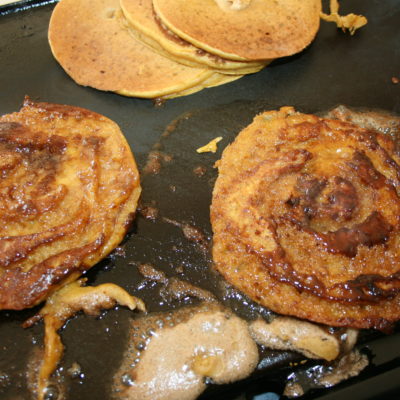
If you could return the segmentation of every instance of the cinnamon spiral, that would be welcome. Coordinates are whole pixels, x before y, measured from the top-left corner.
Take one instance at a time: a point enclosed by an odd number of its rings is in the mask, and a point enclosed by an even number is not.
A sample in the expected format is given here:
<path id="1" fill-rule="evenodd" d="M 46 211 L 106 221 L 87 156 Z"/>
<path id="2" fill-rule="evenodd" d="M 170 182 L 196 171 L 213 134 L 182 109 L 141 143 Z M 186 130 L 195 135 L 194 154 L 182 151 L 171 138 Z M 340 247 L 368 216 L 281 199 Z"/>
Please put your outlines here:
<path id="1" fill-rule="evenodd" d="M 255 300 L 279 313 L 288 314 L 331 325 L 363 328 L 374 327 L 381 328 L 400 318 L 400 198 L 400 160 L 395 140 L 391 136 L 348 122 L 297 113 L 293 108 L 285 107 L 278 111 L 266 112 L 256 117 L 252 124 L 242 131 L 233 143 L 224 151 L 222 159 L 218 163 L 219 175 L 214 189 L 211 216 L 214 235 L 213 255 L 216 267 L 227 279 Z"/>
<path id="2" fill-rule="evenodd" d="M 133 216 L 140 193 L 139 175 L 130 148 L 118 127 L 114 122 L 103 116 L 82 108 L 44 103 L 35 103 L 26 98 L 21 111 L 0 117 L 0 309 L 22 309 L 37 304 L 58 287 L 75 279 L 109 253 L 122 239 Z"/>

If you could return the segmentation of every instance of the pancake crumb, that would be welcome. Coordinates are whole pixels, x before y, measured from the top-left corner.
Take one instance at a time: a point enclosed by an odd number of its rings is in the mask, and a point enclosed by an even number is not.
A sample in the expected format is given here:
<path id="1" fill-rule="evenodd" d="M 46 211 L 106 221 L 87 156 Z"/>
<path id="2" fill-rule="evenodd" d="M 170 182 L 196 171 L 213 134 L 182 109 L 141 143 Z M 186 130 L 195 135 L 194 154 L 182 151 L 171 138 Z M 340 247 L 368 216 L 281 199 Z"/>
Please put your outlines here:
<path id="1" fill-rule="evenodd" d="M 339 5 L 338 0 L 330 0 L 330 15 L 321 12 L 321 19 L 322 19 L 328 22 L 333 22 L 340 28 L 344 31 L 348 30 L 352 36 L 356 30 L 366 25 L 368 21 L 367 18 L 361 15 L 358 15 L 351 13 L 344 16 L 339 15 Z"/>
<path id="2" fill-rule="evenodd" d="M 211 152 L 214 153 L 217 151 L 217 143 L 221 141 L 224 138 L 220 137 L 217 137 L 215 138 L 205 145 L 197 149 L 197 153 Z"/>

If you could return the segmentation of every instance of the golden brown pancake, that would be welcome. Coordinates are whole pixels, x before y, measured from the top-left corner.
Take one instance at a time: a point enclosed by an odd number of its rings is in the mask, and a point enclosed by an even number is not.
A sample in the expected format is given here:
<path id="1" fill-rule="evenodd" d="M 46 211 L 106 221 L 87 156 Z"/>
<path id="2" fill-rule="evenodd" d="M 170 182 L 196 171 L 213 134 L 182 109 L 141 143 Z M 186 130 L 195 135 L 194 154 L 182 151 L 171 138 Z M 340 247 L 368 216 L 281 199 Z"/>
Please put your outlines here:
<path id="1" fill-rule="evenodd" d="M 216 267 L 226 279 L 257 301 L 276 312 L 335 326 L 345 326 L 357 328 L 382 328 L 400 318 L 400 198 L 400 159 L 396 142 L 388 135 L 347 122 L 298 113 L 293 108 L 285 107 L 278 111 L 266 112 L 257 116 L 251 125 L 244 129 L 226 150 L 218 163 L 219 175 L 214 189 L 211 211 L 211 220 L 214 233 L 213 255 Z"/>
<path id="2" fill-rule="evenodd" d="M 132 34 L 139 40 L 148 45 L 158 53 L 177 62 L 193 67 L 202 68 L 207 67 L 220 72 L 230 74 L 240 74 L 253 73 L 262 69 L 266 64 L 266 62 L 244 62 L 228 60 L 209 53 L 194 46 L 188 42 L 180 38 L 161 23 L 154 13 L 153 9 L 152 0 L 121 0 L 120 4 L 124 14 L 130 25 Z"/>
<path id="3" fill-rule="evenodd" d="M 208 78 L 213 73 L 209 69 L 197 68 L 192 68 L 179 64 L 159 55 L 135 39 L 121 23 L 118 17 L 120 11 L 119 0 L 62 0 L 56 6 L 51 17 L 48 34 L 50 46 L 54 56 L 64 69 L 78 84 L 95 88 L 101 90 L 117 92 L 124 95 L 148 98 L 155 98 L 185 90 L 198 84 Z"/>
<path id="4" fill-rule="evenodd" d="M 113 250 L 123 238 L 133 217 L 141 190 L 138 171 L 128 144 L 118 126 L 108 118 L 88 110 L 76 107 L 44 103 L 34 103 L 26 99 L 22 108 L 19 112 L 0 117 L 0 165 L 2 177 L 0 187 L 0 309 L 21 309 L 36 305 L 60 286 L 74 280 Z"/>
<path id="5" fill-rule="evenodd" d="M 209 78 L 202 82 L 188 89 L 180 91 L 180 92 L 160 97 L 160 99 L 169 99 L 194 93 L 203 89 L 214 87 L 224 84 L 232 82 L 241 78 L 244 75 L 240 75 L 213 73 Z"/>
<path id="6" fill-rule="evenodd" d="M 304 49 L 314 38 L 319 28 L 321 5 L 321 0 L 286 0 L 278 1 L 254 0 L 244 2 L 244 0 L 232 2 L 228 0 L 193 0 L 189 1 L 175 0 L 153 0 L 154 9 L 157 15 L 164 24 L 177 35 L 195 46 L 224 58 L 235 60 L 269 60 L 280 57 L 292 55 Z M 235 3 L 244 3 L 243 8 L 235 7 Z M 226 7 L 221 6 L 226 2 Z"/>

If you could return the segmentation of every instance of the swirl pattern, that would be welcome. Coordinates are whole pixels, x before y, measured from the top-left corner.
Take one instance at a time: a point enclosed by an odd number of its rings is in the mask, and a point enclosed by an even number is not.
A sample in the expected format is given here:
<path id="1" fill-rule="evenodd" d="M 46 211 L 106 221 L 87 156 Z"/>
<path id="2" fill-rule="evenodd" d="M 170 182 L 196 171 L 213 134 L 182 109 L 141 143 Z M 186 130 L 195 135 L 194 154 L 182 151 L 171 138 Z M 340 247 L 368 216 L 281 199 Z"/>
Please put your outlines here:
<path id="1" fill-rule="evenodd" d="M 285 107 L 278 111 L 266 112 L 256 117 L 252 124 L 242 131 L 233 143 L 224 151 L 222 159 L 218 163 L 219 175 L 214 189 L 211 216 L 214 235 L 213 255 L 216 267 L 227 279 L 257 301 L 277 312 L 336 326 L 349 326 L 359 328 L 383 328 L 400 317 L 400 197 L 400 159 L 395 140 L 373 129 L 365 129 L 353 123 L 297 113 L 293 108 Z"/>
<path id="2" fill-rule="evenodd" d="M 116 124 L 108 118 L 82 108 L 45 103 L 35 103 L 26 98 L 23 108 L 18 112 L 2 116 L 0 122 L 0 309 L 22 309 L 39 303 L 59 286 L 72 281 L 108 254 L 122 239 L 134 214 L 140 193 L 139 174 L 129 146 Z"/>

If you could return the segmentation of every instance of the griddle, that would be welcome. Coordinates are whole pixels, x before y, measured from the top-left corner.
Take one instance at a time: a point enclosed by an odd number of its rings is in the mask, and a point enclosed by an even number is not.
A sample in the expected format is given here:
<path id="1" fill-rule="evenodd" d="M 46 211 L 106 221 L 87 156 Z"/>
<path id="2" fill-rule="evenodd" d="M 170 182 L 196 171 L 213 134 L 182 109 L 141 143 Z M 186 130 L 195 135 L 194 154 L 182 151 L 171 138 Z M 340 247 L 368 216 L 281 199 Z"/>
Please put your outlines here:
<path id="1" fill-rule="evenodd" d="M 209 250 L 212 238 L 209 217 L 211 193 L 216 174 L 213 164 L 221 155 L 221 151 L 258 112 L 290 105 L 303 112 L 318 113 L 342 104 L 359 109 L 380 109 L 400 114 L 400 84 L 395 83 L 400 76 L 400 2 L 396 0 L 341 0 L 341 14 L 352 12 L 365 15 L 370 22 L 353 36 L 339 30 L 332 24 L 323 22 L 315 41 L 303 53 L 276 61 L 261 72 L 244 77 L 232 83 L 173 100 L 157 106 L 150 100 L 131 98 L 79 86 L 72 81 L 52 57 L 47 40 L 47 26 L 55 2 L 32 0 L 0 7 L 0 114 L 18 111 L 26 94 L 33 100 L 81 106 L 105 115 L 118 123 L 125 134 L 143 173 L 150 152 L 156 150 L 165 155 L 158 174 L 143 174 L 141 208 L 155 207 L 159 216 L 154 220 L 139 212 L 135 223 L 120 247 L 87 273 L 89 285 L 113 282 L 143 299 L 150 311 L 164 311 L 194 303 L 195 299 L 188 297 L 166 302 L 159 294 L 160 285 L 146 281 L 136 268 L 141 263 L 149 263 L 171 277 L 175 276 L 211 291 L 224 303 L 245 319 L 270 313 L 231 288 L 224 288 L 220 278 L 212 271 Z M 61 333 L 66 351 L 57 373 L 65 383 L 67 399 L 109 399 L 112 376 L 119 366 L 126 341 L 129 322 L 139 316 L 120 306 L 97 317 L 79 315 L 69 321 Z M 398 327 L 391 336 L 371 331 L 362 332 L 359 348 L 370 357 L 371 363 L 360 375 L 329 389 L 310 389 L 302 399 L 367 399 L 400 398 L 400 333 Z M 26 367 L 33 350 L 42 344 L 44 326 L 40 323 L 29 329 L 23 329 L 20 323 L 37 312 L 37 308 L 20 312 L 0 311 L 0 399 L 28 399 Z M 247 379 L 230 385 L 210 385 L 200 399 L 275 400 L 280 398 L 288 376 L 299 368 L 295 366 L 298 355 L 288 352 L 274 352 L 262 349 L 259 368 Z M 182 224 L 190 225 L 203 234 L 208 251 L 183 235 Z M 196 149 L 217 136 L 223 136 L 216 153 L 197 154 Z M 82 369 L 81 375 L 72 379 L 66 372 L 74 362 L 78 362 Z M 324 1 L 324 8 L 328 10 L 328 1 Z"/>

